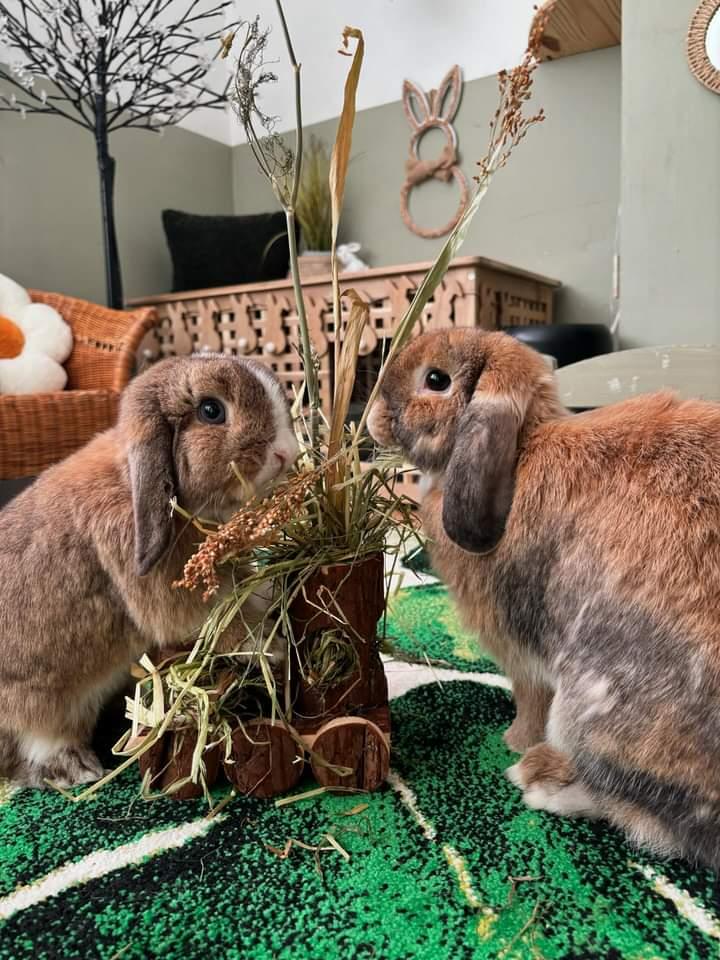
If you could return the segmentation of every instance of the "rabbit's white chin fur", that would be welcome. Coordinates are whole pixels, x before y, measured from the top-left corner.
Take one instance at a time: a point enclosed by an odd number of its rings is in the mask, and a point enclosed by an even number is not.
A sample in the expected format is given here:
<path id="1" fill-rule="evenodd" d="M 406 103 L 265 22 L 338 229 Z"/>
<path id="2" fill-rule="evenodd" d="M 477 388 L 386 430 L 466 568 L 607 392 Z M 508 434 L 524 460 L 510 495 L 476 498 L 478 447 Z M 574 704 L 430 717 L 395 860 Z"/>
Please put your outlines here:
<path id="1" fill-rule="evenodd" d="M 276 416 L 277 428 L 276 436 L 272 444 L 268 448 L 264 462 L 259 472 L 253 480 L 253 485 L 258 495 L 269 490 L 273 485 L 284 477 L 295 461 L 299 453 L 299 445 L 292 428 L 281 423 L 279 414 L 283 411 L 278 411 Z"/>

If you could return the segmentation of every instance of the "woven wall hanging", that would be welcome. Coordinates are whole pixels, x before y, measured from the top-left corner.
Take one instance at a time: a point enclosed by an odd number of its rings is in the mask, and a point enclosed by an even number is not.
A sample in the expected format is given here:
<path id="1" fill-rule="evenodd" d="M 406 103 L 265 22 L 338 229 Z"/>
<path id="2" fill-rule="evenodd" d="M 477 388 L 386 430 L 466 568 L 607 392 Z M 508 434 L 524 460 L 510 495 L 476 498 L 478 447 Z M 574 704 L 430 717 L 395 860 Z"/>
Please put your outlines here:
<path id="1" fill-rule="evenodd" d="M 452 124 L 458 108 L 461 95 L 462 83 L 460 67 L 456 64 L 448 72 L 437 90 L 432 90 L 427 94 L 409 80 L 404 80 L 402 101 L 404 111 L 412 130 L 408 159 L 406 163 L 406 178 L 401 189 L 400 207 L 402 219 L 410 231 L 424 238 L 437 238 L 445 235 L 453 229 L 465 210 L 468 200 L 468 186 L 467 179 L 458 165 L 457 134 Z M 446 183 L 454 179 L 460 190 L 460 201 L 454 216 L 443 226 L 436 228 L 421 227 L 414 221 L 409 211 L 409 197 L 413 189 L 430 179 L 436 179 Z M 438 158 L 422 160 L 419 154 L 419 143 L 425 133 L 432 129 L 440 129 L 447 139 Z"/>

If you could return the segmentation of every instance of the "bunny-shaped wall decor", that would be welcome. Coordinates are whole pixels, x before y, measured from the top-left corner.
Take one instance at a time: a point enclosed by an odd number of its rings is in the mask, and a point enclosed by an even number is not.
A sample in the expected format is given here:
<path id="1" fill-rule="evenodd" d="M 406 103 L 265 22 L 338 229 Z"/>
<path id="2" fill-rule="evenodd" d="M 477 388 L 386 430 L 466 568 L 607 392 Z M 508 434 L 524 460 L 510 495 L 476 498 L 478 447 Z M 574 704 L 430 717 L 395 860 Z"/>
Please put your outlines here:
<path id="1" fill-rule="evenodd" d="M 444 236 L 452 230 L 464 212 L 468 199 L 468 183 L 458 164 L 457 147 L 457 135 L 452 125 L 460 100 L 462 79 L 459 66 L 455 65 L 448 71 L 438 90 L 431 90 L 427 95 L 416 85 L 406 79 L 403 84 L 403 107 L 413 132 L 411 137 L 409 157 L 406 164 L 406 178 L 401 189 L 400 211 L 405 225 L 414 233 L 425 238 L 434 238 Z M 408 207 L 409 195 L 413 188 L 432 178 L 447 182 L 454 178 L 460 189 L 460 202 L 454 217 L 443 226 L 435 229 L 421 227 L 412 219 Z M 438 159 L 421 160 L 419 154 L 419 143 L 423 135 L 432 128 L 441 129 L 448 140 Z"/>

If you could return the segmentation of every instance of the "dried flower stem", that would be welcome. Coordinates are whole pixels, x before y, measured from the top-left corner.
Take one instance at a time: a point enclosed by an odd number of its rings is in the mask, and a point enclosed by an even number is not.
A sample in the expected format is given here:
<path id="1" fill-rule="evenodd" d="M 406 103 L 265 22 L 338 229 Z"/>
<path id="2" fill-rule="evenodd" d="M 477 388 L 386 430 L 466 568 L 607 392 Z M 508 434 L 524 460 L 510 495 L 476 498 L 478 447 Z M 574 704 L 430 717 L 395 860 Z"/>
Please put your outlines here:
<path id="1" fill-rule="evenodd" d="M 276 7 L 281 23 L 290 62 L 293 70 L 294 80 L 296 127 L 296 135 L 294 164 L 290 202 L 290 207 L 294 210 L 299 187 L 302 163 L 303 139 L 300 67 L 295 55 L 281 1 L 276 0 Z"/>
<path id="2" fill-rule="evenodd" d="M 296 58 L 283 9 L 281 0 L 276 0 L 276 6 L 281 22 L 289 59 L 293 69 L 294 81 L 296 130 L 294 164 L 291 185 L 290 201 L 286 209 L 291 270 L 299 324 L 305 379 L 308 391 L 310 447 L 313 454 L 317 450 L 319 434 L 319 411 L 320 403 L 318 374 L 310 337 L 304 300 L 299 273 L 296 233 L 295 207 L 299 188 L 302 168 L 303 142 L 301 87 L 300 65 Z"/>
<path id="3" fill-rule="evenodd" d="M 267 44 L 268 30 L 260 30 L 258 17 L 245 25 L 245 35 L 239 52 L 236 72 L 234 100 L 236 109 L 261 172 L 266 176 L 286 216 L 291 271 L 300 335 L 300 345 L 309 405 L 309 452 L 313 462 L 317 463 L 319 443 L 320 397 L 317 363 L 308 328 L 307 315 L 299 272 L 296 233 L 296 205 L 302 170 L 303 138 L 301 87 L 301 67 L 296 58 L 281 0 L 276 0 L 276 8 L 280 19 L 289 61 L 293 70 L 295 110 L 295 149 L 293 154 L 275 131 L 275 119 L 263 113 L 256 102 L 261 85 L 278 80 L 274 74 L 264 70 L 264 54 Z M 266 132 L 264 136 L 259 135 L 256 124 Z"/>
<path id="4" fill-rule="evenodd" d="M 196 552 L 185 564 L 183 576 L 174 586 L 194 590 L 202 583 L 204 587 L 203 599 L 207 600 L 217 592 L 220 586 L 218 568 L 233 556 L 274 542 L 281 534 L 283 527 L 291 520 L 301 515 L 307 494 L 322 474 L 322 469 L 316 469 L 295 475 L 274 490 L 270 497 L 260 503 L 253 499 L 234 514 L 232 518 L 215 532 L 210 533 Z"/>
<path id="5" fill-rule="evenodd" d="M 309 425 L 310 453 L 315 462 L 319 443 L 319 414 L 320 402 L 318 373 L 316 357 L 311 343 L 304 300 L 299 273 L 296 233 L 296 220 L 294 210 L 286 209 L 286 217 L 293 288 L 297 308 L 305 382 L 307 387 L 309 408 Z"/>

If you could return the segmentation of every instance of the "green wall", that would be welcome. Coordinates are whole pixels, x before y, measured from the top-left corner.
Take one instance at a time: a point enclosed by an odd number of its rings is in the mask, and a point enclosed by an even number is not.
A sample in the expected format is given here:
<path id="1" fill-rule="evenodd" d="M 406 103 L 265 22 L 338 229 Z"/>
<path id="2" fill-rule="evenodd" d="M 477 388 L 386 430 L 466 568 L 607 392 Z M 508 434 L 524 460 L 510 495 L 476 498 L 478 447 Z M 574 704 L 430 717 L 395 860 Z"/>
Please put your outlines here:
<path id="1" fill-rule="evenodd" d="M 31 116 L 24 120 L 14 113 L 0 113 L 0 271 L 27 286 L 73 294 L 98 302 L 105 302 L 105 290 L 98 178 L 92 134 L 59 118 Z M 116 208 L 118 240 L 123 268 L 125 297 L 169 291 L 171 284 L 171 266 L 160 218 L 162 208 L 173 207 L 199 213 L 226 213 L 232 210 L 232 164 L 230 147 L 175 127 L 160 136 L 142 131 L 120 131 L 111 138 L 111 150 L 117 161 Z"/>
<path id="2" fill-rule="evenodd" d="M 622 193 L 621 330 L 627 346 L 720 343 L 720 96 L 704 88 L 691 73 L 686 59 L 685 38 L 698 0 L 633 0 L 623 6 L 623 158 Z"/>
<path id="3" fill-rule="evenodd" d="M 487 256 L 555 277 L 566 285 L 558 298 L 558 316 L 565 321 L 608 322 L 612 280 L 612 266 L 620 177 L 620 48 L 615 48 L 544 64 L 538 69 L 533 107 L 544 106 L 548 119 L 530 132 L 505 170 L 499 173 L 472 226 L 463 253 Z M 433 259 L 443 240 L 423 240 L 406 229 L 399 215 L 399 196 L 411 133 L 399 101 L 357 114 L 342 230 L 345 239 L 359 240 L 372 266 Z M 474 174 L 474 163 L 485 151 L 487 125 L 497 103 L 497 81 L 492 77 L 466 83 L 456 122 L 463 167 L 469 178 Z M 244 213 L 273 209 L 274 198 L 258 172 L 248 146 L 235 147 L 233 163 L 235 210 Z M 416 220 L 429 226 L 447 221 L 457 201 L 457 189 L 434 181 L 414 192 Z M 334 137 L 336 120 L 308 128 L 330 143 Z M 428 142 L 428 150 L 441 149 L 444 140 Z"/>

